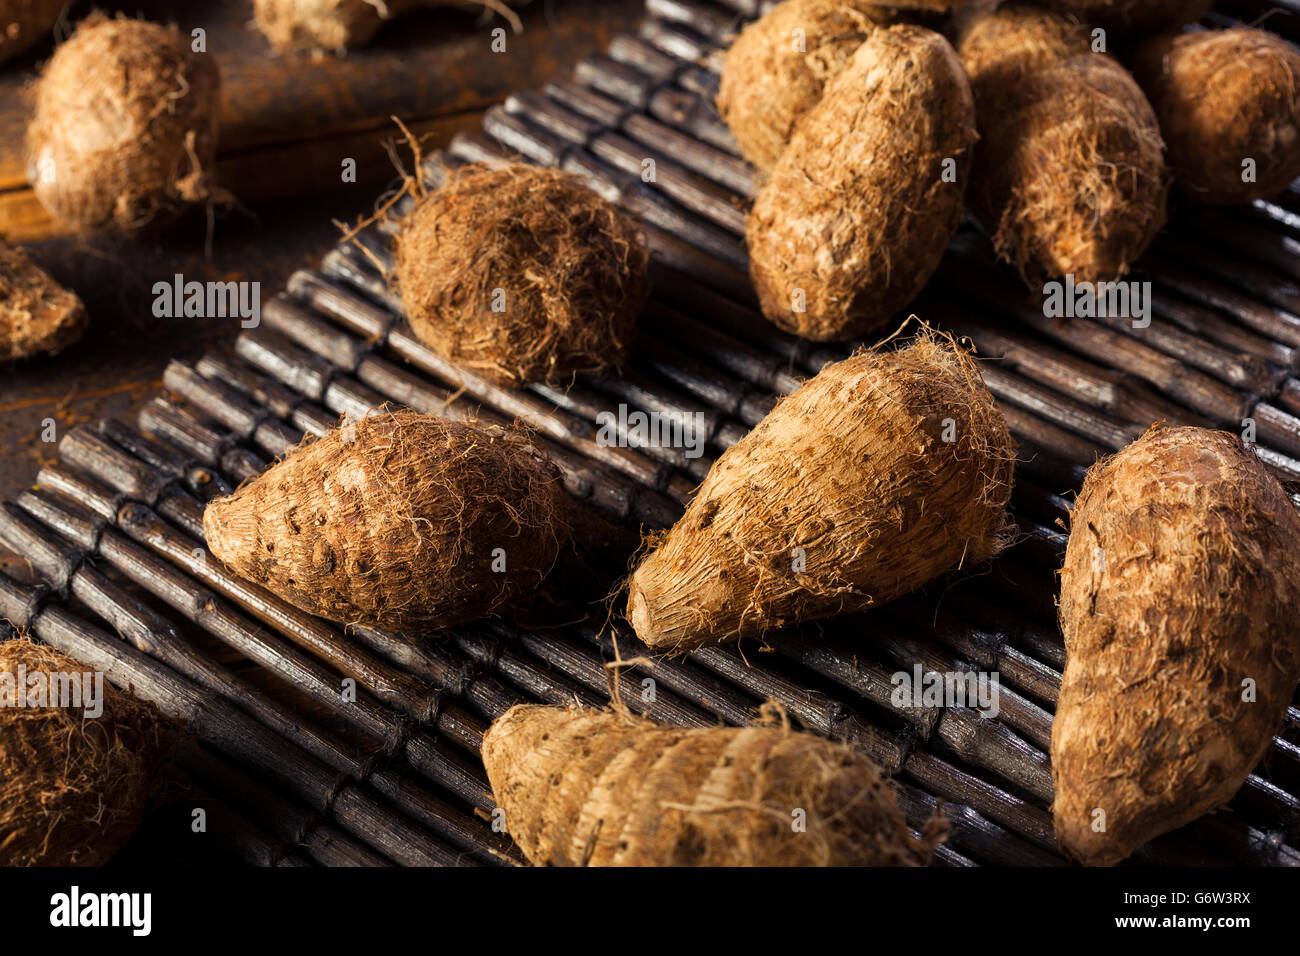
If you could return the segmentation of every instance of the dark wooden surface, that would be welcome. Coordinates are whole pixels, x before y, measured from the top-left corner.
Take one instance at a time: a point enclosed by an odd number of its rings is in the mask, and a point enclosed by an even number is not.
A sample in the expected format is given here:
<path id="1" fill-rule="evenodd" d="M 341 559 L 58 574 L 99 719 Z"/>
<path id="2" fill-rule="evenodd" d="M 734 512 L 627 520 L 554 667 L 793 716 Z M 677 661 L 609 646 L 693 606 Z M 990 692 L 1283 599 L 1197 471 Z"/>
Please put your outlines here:
<path id="1" fill-rule="evenodd" d="M 24 244 L 36 261 L 84 298 L 92 319 L 84 340 L 57 357 L 0 365 L 0 499 L 8 499 L 30 485 L 40 465 L 53 460 L 58 439 L 73 425 L 126 411 L 158 390 L 163 368 L 172 357 L 191 358 L 234 339 L 239 319 L 158 319 L 152 315 L 153 284 L 181 272 L 188 280 L 259 281 L 268 300 L 294 270 L 314 264 L 338 239 L 332 219 L 354 221 L 373 207 L 374 198 L 395 173 L 384 146 L 396 137 L 392 114 L 409 121 L 430 148 L 444 143 L 456 130 L 478 124 L 483 109 L 510 92 L 567 72 L 578 59 L 639 19 L 641 0 L 539 0 L 524 11 L 524 34 L 508 37 L 506 54 L 489 53 L 490 31 L 496 25 L 455 10 L 418 12 L 385 29 L 372 46 L 345 56 L 277 56 L 248 25 L 251 4 L 236 2 L 180 4 L 138 2 L 122 6 L 158 19 L 175 19 L 184 30 L 202 24 L 225 73 L 221 168 L 242 206 L 218 212 L 209 256 L 206 218 L 199 213 L 160 237 L 139 243 L 108 237 L 53 236 Z M 56 231 L 25 215 L 20 141 L 27 108 L 22 91 L 48 47 L 0 72 L 0 234 L 15 240 Z M 344 155 L 358 158 L 358 183 L 342 184 L 338 172 Z M 6 230 L 5 210 L 17 217 Z"/>
<path id="2" fill-rule="evenodd" d="M 1012 431 L 1050 454 L 1029 453 L 1021 469 L 1031 480 L 1017 483 L 1017 517 L 1024 537 L 990 572 L 943 583 L 872 613 L 835 624 L 819 621 L 809 633 L 816 650 L 782 639 L 778 659 L 719 647 L 698 652 L 686 661 L 656 661 L 656 674 L 668 690 L 655 703 L 693 720 L 745 723 L 758 700 L 776 698 L 799 723 L 822 734 L 836 734 L 874 755 L 899 776 L 905 805 L 914 827 L 927 820 L 941 799 L 957 835 L 948 850 L 978 861 L 1011 864 L 1060 862 L 1048 852 L 1053 848 L 1046 750 L 1064 653 L 1057 634 L 1052 569 L 1058 565 L 1063 536 L 1055 523 L 1065 515 L 1066 501 L 1047 492 L 1077 486 L 1078 474 L 1093 459 L 1090 436 L 1098 430 L 1089 415 L 1072 415 L 1068 420 L 1058 413 L 1079 406 L 1095 411 L 1095 423 L 1145 426 L 1165 396 L 1196 407 L 1219 395 L 1230 406 L 1244 398 L 1216 385 L 1224 374 L 1211 341 L 1171 337 L 1169 326 L 1152 326 L 1152 346 L 1112 330 L 1051 326 L 1059 338 L 1055 359 L 1070 358 L 1076 374 L 1019 380 L 1002 366 L 991 387 L 1013 417 Z M 698 394 L 710 414 L 738 415 L 744 398 L 772 401 L 773 374 L 815 373 L 827 351 L 801 351 L 730 300 L 726 291 L 744 286 L 743 275 L 728 273 L 742 225 L 733 210 L 742 207 L 745 189 L 676 172 L 623 194 L 627 202 L 665 219 L 674 216 L 658 248 L 706 285 L 661 276 L 655 286 L 660 306 L 684 310 L 702 332 L 722 337 L 708 357 L 708 334 L 699 334 L 699 350 L 688 346 L 689 361 L 671 357 L 683 335 L 660 329 L 662 350 L 641 350 L 637 404 L 647 408 L 677 408 L 684 400 L 676 390 L 688 381 L 710 386 Z M 1295 763 L 1294 720 L 1275 744 L 1278 758 L 1251 781 L 1230 810 L 1147 848 L 1145 862 L 1225 864 L 1227 861 L 1296 863 L 1297 853 L 1286 841 L 1293 839 Z M 1019 280 L 988 263 L 987 239 L 972 233 L 961 235 L 952 250 L 951 263 L 917 312 L 960 332 L 962 321 L 977 317 L 1016 337 L 1029 355 L 1053 357 L 1027 330 L 1041 329 L 1037 310 L 1018 318 L 1024 291 Z M 541 634 L 473 633 L 490 641 L 475 652 L 454 635 L 457 653 L 483 664 L 531 697 L 547 699 L 559 689 L 549 671 L 597 693 L 604 691 L 604 655 L 584 661 L 577 655 L 600 638 L 581 626 Z M 455 370 L 421 358 L 418 345 L 399 333 L 384 341 L 385 317 L 310 306 L 318 313 L 318 332 L 303 324 L 295 341 L 327 362 L 331 356 L 379 353 L 378 360 L 409 361 L 434 401 L 471 380 Z M 908 714 L 891 705 L 887 674 L 921 662 L 928 670 L 979 667 L 1009 680 L 1006 703 L 1022 690 L 1027 695 L 1002 710 L 1002 720 L 987 726 L 965 708 L 946 708 L 933 716 Z M 512 132 L 511 142 L 554 162 L 560 156 L 595 166 L 595 157 L 580 154 L 587 143 L 572 125 L 570 146 L 562 151 L 533 124 L 540 103 L 516 100 L 512 110 L 489 114 L 488 132 Z M 257 654 L 265 668 L 244 667 L 230 648 L 250 648 L 247 628 L 234 637 L 212 626 L 217 607 L 160 594 L 169 615 L 195 620 L 230 645 L 224 657 L 261 686 L 289 649 Z M 708 161 L 703 137 L 693 158 L 682 143 L 645 131 L 605 145 L 625 158 L 646 151 L 669 163 Z M 183 549 L 151 563 L 114 563 L 114 570 L 151 594 L 170 564 L 185 570 Z M 453 160 L 477 160 L 497 154 L 488 136 L 460 140 L 448 153 Z M 309 357 L 280 369 L 310 402 L 325 397 L 311 386 Z M 578 81 L 592 98 L 618 65 L 593 63 Z M 628 68 L 646 84 L 663 75 L 662 57 L 647 49 L 639 57 L 646 70 Z M 660 477 L 653 468 L 629 467 L 640 492 L 660 489 Z M 1292 282 L 1262 281 L 1268 301 L 1293 302 Z M 1192 344 L 1219 377 L 1210 379 L 1179 356 Z M 636 82 L 618 84 L 604 91 L 636 108 Z M 712 259 L 679 241 L 703 236 L 723 259 Z M 1207 249 L 1188 257 L 1213 275 L 1223 267 Z M 74 553 L 60 557 L 54 572 L 45 572 L 57 584 L 78 560 Z M 691 120 L 689 112 L 662 111 L 674 131 Z M 731 371 L 731 359 L 750 353 L 756 363 L 747 372 Z M 642 652 L 625 631 L 619 638 L 623 657 Z M 608 187 L 618 190 L 624 178 L 612 170 L 598 173 Z M 31 536 L 17 538 L 19 552 L 37 555 Z M 501 408 L 514 415 L 517 396 L 499 396 Z M 637 41 L 624 37 L 620 55 L 634 55 Z M 1095 397 L 1071 398 L 1086 384 L 1097 386 Z M 973 299 L 975 310 L 951 306 L 951 299 Z M 138 527 L 139 509 L 132 509 L 122 525 Z M 555 447 L 562 453 L 567 429 L 556 429 Z M 1266 354 L 1277 355 L 1281 341 L 1260 344 Z M 221 399 L 194 404 L 207 411 L 219 410 Z M 1258 304 L 1239 295 L 1259 323 Z M 80 459 L 91 470 L 108 477 L 87 455 Z M 1125 440 L 1122 427 L 1109 437 L 1116 447 Z M 349 375 L 335 377 L 339 391 L 347 390 Z M 514 644 L 497 656 L 496 638 Z M 373 291 L 369 277 L 361 275 L 358 286 Z M 577 424 L 591 424 L 594 414 L 583 412 Z M 1282 349 L 1287 370 L 1294 368 L 1290 352 Z M 517 676 L 519 663 L 528 667 L 526 680 Z M 103 608 L 86 612 L 110 620 Z M 282 329 L 295 326 L 281 313 Z M 1032 359 L 1018 368 L 1032 374 Z M 51 620 L 61 603 L 47 607 Z M 319 681 L 312 700 L 322 701 Z M 457 704 L 470 697 L 453 691 Z"/>
<path id="3" fill-rule="evenodd" d="M 369 46 L 346 54 L 275 54 L 251 24 L 251 0 L 196 0 L 184 4 L 154 0 L 123 1 L 106 6 L 176 25 L 185 33 L 204 29 L 208 53 L 218 61 L 222 76 L 222 114 L 218 173 L 245 204 L 291 195 L 332 193 L 338 185 L 341 157 L 356 158 L 360 183 L 374 185 L 388 176 L 392 168 L 381 142 L 393 132 L 392 116 L 399 116 L 414 129 L 446 140 L 458 130 L 473 127 L 482 111 L 515 89 L 534 87 L 569 69 L 583 55 L 601 47 L 642 13 L 638 0 L 537 0 L 523 9 L 523 32 L 506 36 L 505 51 L 492 52 L 493 31 L 505 23 L 453 9 L 416 11 L 392 21 Z M 21 241 L 58 233 L 26 186 L 23 134 L 30 114 L 29 84 L 50 50 L 48 44 L 0 71 L 0 233 Z M 71 21 L 103 3 L 73 2 Z"/>

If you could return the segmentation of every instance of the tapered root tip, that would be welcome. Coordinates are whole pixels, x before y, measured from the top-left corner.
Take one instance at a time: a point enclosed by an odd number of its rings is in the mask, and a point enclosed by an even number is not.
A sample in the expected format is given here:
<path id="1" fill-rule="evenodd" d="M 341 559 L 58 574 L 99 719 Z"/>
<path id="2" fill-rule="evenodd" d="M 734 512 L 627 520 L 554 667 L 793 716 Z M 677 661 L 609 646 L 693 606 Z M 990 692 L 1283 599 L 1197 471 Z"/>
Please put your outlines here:
<path id="1" fill-rule="evenodd" d="M 218 549 L 218 545 L 221 535 L 221 522 L 218 517 L 216 508 L 212 502 L 203 511 L 202 521 L 203 535 L 208 548 L 215 553 Z"/>
<path id="2" fill-rule="evenodd" d="M 638 638 L 648 647 L 655 650 L 670 651 L 680 650 L 687 643 L 685 635 L 671 623 L 672 615 L 668 612 L 673 605 L 665 601 L 662 594 L 656 595 L 652 589 L 649 593 L 634 581 L 629 592 L 627 615 Z"/>
<path id="3" fill-rule="evenodd" d="M 652 628 L 649 604 L 643 591 L 634 584 L 630 590 L 627 614 L 633 628 L 639 638 L 650 647 L 656 643 Z"/>
<path id="4" fill-rule="evenodd" d="M 242 522 L 238 528 L 234 527 L 239 516 L 237 507 L 231 507 L 229 497 L 210 501 L 204 510 L 202 524 L 205 543 L 212 555 L 222 562 L 235 562 L 253 540 L 253 532 L 248 521 Z"/>
<path id="5" fill-rule="evenodd" d="M 1058 817 L 1055 828 L 1058 845 L 1070 856 L 1089 866 L 1100 867 L 1114 866 L 1129 856 L 1135 847 L 1125 845 L 1116 839 L 1108 838 L 1106 834 L 1094 832 L 1088 822 L 1061 821 Z"/>
<path id="6" fill-rule="evenodd" d="M 696 620 L 707 620 L 707 614 L 699 607 L 700 593 L 680 586 L 664 576 L 662 567 L 652 563 L 656 560 L 654 554 L 635 573 L 630 584 L 626 614 L 638 638 L 650 649 L 669 654 L 683 653 L 706 644 L 717 643 L 717 638 L 705 627 L 691 624 Z"/>
<path id="7" fill-rule="evenodd" d="M 537 780 L 546 780 L 557 767 L 556 747 L 563 742 L 564 730 L 571 724 L 573 717 L 565 708 L 545 705 L 521 704 L 513 707 L 494 721 L 485 734 L 482 746 L 482 758 L 494 793 L 499 801 L 509 797 L 511 785 L 526 787 Z M 559 761 L 565 757 L 561 746 Z"/>

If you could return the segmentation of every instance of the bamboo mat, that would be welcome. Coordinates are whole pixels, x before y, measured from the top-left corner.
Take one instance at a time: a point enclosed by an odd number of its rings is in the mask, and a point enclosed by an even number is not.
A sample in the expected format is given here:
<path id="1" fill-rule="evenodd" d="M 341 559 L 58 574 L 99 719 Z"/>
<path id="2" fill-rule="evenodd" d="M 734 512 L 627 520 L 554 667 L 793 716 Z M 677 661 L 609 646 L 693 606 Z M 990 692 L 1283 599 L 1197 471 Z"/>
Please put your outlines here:
<path id="1" fill-rule="evenodd" d="M 519 853 L 490 826 L 492 804 L 477 751 L 489 721 L 519 700 L 597 704 L 609 699 L 608 660 L 645 653 L 624 623 L 601 613 L 545 629 L 494 620 L 434 634 L 344 633 L 227 574 L 201 547 L 202 502 L 260 471 L 299 440 L 386 401 L 455 418 L 522 420 L 548 445 L 598 539 L 610 545 L 609 578 L 627 570 L 623 543 L 634 530 L 670 525 L 713 460 L 806 377 L 852 348 L 804 342 L 776 330 L 759 316 L 746 274 L 743 216 L 755 182 L 712 108 L 718 51 L 755 4 L 650 0 L 642 27 L 541 90 L 517 93 L 424 166 L 431 185 L 453 166 L 519 157 L 572 170 L 644 221 L 653 251 L 654 288 L 635 356 L 621 378 L 581 379 L 570 389 L 502 389 L 437 357 L 409 332 L 385 280 L 393 224 L 376 225 L 328 255 L 319 270 L 297 273 L 233 353 L 169 366 L 161 394 L 131 422 L 109 421 L 70 432 L 34 490 L 0 508 L 0 541 L 30 560 L 44 587 L 0 579 L 0 614 L 93 665 L 187 723 L 204 745 L 184 758 L 194 776 L 227 793 L 250 824 L 240 845 L 258 863 L 517 864 Z M 952 826 L 939 865 L 1064 865 L 1051 830 L 1050 724 L 1065 658 L 1053 607 L 1069 496 L 1094 458 L 1123 446 L 1157 419 L 1241 430 L 1247 417 L 1256 424 L 1259 454 L 1283 479 L 1300 480 L 1300 258 L 1300 192 L 1228 213 L 1181 209 L 1142 267 L 1156 292 L 1150 328 L 1046 320 L 1019 280 L 991 261 L 987 239 L 969 224 L 958 235 L 942 268 L 911 312 L 974 341 L 1021 451 L 1013 508 L 1021 538 L 983 574 L 946 581 L 881 609 L 802 628 L 764 646 L 719 647 L 622 671 L 625 702 L 657 719 L 686 726 L 749 722 L 764 699 L 779 700 L 799 725 L 865 749 L 894 777 L 915 830 L 941 805 Z M 1300 864 L 1300 709 L 1292 706 L 1269 754 L 1226 809 L 1154 841 L 1135 855 L 1134 864 Z M 1001 716 L 989 721 L 970 708 L 896 707 L 890 675 L 919 666 L 926 671 L 997 671 Z M 611 447 L 596 440 L 596 415 L 621 405 L 663 415 L 703 414 L 710 438 L 702 459 L 659 447 Z M 355 702 L 339 695 L 345 676 L 360 688 Z M 654 159 L 654 181 L 642 179 L 643 160 Z M 1244 0 L 1233 16 L 1254 17 Z"/>

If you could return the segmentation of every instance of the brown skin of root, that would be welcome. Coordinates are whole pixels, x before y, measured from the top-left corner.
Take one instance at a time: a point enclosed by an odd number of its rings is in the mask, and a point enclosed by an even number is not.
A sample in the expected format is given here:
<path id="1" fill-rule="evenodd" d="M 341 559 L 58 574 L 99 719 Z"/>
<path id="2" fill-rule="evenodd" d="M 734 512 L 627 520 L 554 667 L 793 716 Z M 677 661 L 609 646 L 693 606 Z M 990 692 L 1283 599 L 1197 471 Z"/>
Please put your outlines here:
<path id="1" fill-rule="evenodd" d="M 868 10 L 875 9 L 883 12 L 895 10 L 920 14 L 956 11 L 976 4 L 982 0 L 891 0 L 887 2 L 871 0 L 849 0 L 860 9 Z"/>
<path id="2" fill-rule="evenodd" d="M 204 535 L 211 551 L 237 574 L 258 583 L 303 610 L 337 621 L 404 629 L 443 627 L 483 617 L 539 586 L 569 536 L 567 501 L 558 469 L 520 433 L 506 429 L 445 421 L 427 414 L 382 411 L 303 446 L 233 494 L 210 502 L 204 513 Z M 505 551 L 505 571 L 494 570 L 497 548 Z"/>
<path id="3" fill-rule="evenodd" d="M 0 0 L 0 64 L 21 54 L 41 42 L 51 38 L 51 31 L 69 0 Z"/>
<path id="4" fill-rule="evenodd" d="M 254 22 L 273 47 L 279 51 L 308 50 L 340 51 L 368 44 L 388 21 L 412 10 L 440 7 L 451 7 L 480 12 L 486 8 L 500 11 L 510 9 L 503 0 L 491 3 L 474 0 L 254 0 Z"/>
<path id="5" fill-rule="evenodd" d="M 97 718 L 85 717 L 80 707 L 0 707 L 0 866 L 98 866 L 110 859 L 134 831 L 154 791 L 168 728 L 156 710 L 114 689 L 104 681 L 103 713 Z M 0 643 L 0 670 L 16 675 L 23 664 L 29 677 L 36 672 L 83 675 L 92 669 L 50 647 L 19 639 Z"/>
<path id="6" fill-rule="evenodd" d="M 578 372 L 600 373 L 621 365 L 635 336 L 637 319 L 648 292 L 648 251 L 640 228 L 616 207 L 584 186 L 575 175 L 558 170 L 515 164 L 495 169 L 472 165 L 452 172 L 442 187 L 420 199 L 403 221 L 396 247 L 396 280 L 412 330 L 431 350 L 500 384 L 514 386 L 536 382 L 566 386 Z"/>
<path id="7" fill-rule="evenodd" d="M 703 645 L 753 636 L 787 625 L 878 606 L 919 587 L 946 571 L 985 562 L 1005 544 L 1009 527 L 1005 509 L 1012 488 L 1014 447 L 1004 419 L 968 353 L 928 334 L 904 350 L 863 352 L 830 366 L 780 403 L 753 431 L 719 458 L 683 515 L 639 565 L 631 578 L 627 614 L 639 637 L 656 651 L 682 653 Z"/>
<path id="8" fill-rule="evenodd" d="M 976 150 L 970 195 L 972 208 L 992 235 L 998 255 L 1015 265 L 1030 286 L 1045 278 L 1072 274 L 1079 281 L 1101 282 L 1117 279 L 1143 254 L 1164 221 L 1168 180 L 1162 156 L 1163 144 L 1153 111 L 1133 78 L 1110 56 L 1089 51 L 1087 35 L 1077 24 L 1033 8 L 1013 3 L 967 26 L 957 46 L 970 75 L 981 126 L 981 141 Z"/>
<path id="9" fill-rule="evenodd" d="M 849 340 L 879 327 L 915 298 L 938 265 L 960 220 L 971 148 L 976 138 L 971 90 L 952 48 L 940 35 L 919 27 L 903 25 L 876 29 L 855 53 L 852 60 L 827 86 L 822 100 L 804 116 L 755 202 L 747 223 L 750 272 L 765 316 L 784 329 L 815 341 Z M 955 181 L 945 181 L 945 160 L 954 160 Z"/>
<path id="10" fill-rule="evenodd" d="M 86 328 L 87 316 L 83 305 L 75 293 L 63 288 L 29 259 L 23 251 L 0 240 L 0 361 L 25 358 L 41 353 L 55 354 L 78 340 Z"/>
<path id="11" fill-rule="evenodd" d="M 1141 45 L 1134 55 L 1134 72 L 1155 109 L 1167 147 L 1167 158 L 1178 186 L 1197 201 L 1221 205 L 1244 204 L 1278 195 L 1300 174 L 1300 55 L 1283 39 L 1262 30 L 1243 28 L 1154 37 Z M 1242 161 L 1247 158 L 1256 160 L 1255 182 L 1244 182 Z"/>
<path id="12" fill-rule="evenodd" d="M 1112 866 L 1145 843 L 1227 803 L 1267 751 L 1300 677 L 1300 518 L 1283 489 L 1233 434 L 1202 429 L 1156 427 L 1119 453 L 1092 466 L 1076 502 L 1061 580 L 1060 619 L 1068 660 L 1052 730 L 1055 829 L 1060 847 L 1087 864 Z M 1255 681 L 1256 701 L 1243 701 L 1243 680 Z M 1105 832 L 1091 829 L 1097 809 L 1105 812 Z"/>
<path id="13" fill-rule="evenodd" d="M 79 230 L 109 229 L 131 234 L 173 220 L 188 205 L 206 202 L 218 195 L 211 179 L 216 154 L 220 80 L 214 55 L 190 51 L 190 39 L 175 28 L 92 12 L 47 63 L 35 88 L 35 112 L 27 131 L 27 172 L 38 200 L 56 218 Z"/>
<path id="14" fill-rule="evenodd" d="M 1090 51 L 1091 43 L 1086 26 L 1045 10 L 1019 3 L 995 7 L 964 19 L 958 29 L 956 49 L 971 78 L 978 107 L 986 103 L 1002 107 L 1000 96 L 1013 94 L 1026 77 L 1051 64 Z"/>
<path id="15" fill-rule="evenodd" d="M 341 50 L 368 44 L 387 20 L 378 7 L 367 0 L 254 0 L 254 20 L 259 30 L 276 50 Z M 412 6 L 409 2 L 391 1 L 385 4 L 390 17 Z"/>
<path id="16" fill-rule="evenodd" d="M 779 726 L 683 730 L 664 727 L 620 711 L 598 711 L 520 704 L 496 720 L 484 738 L 483 756 L 497 805 L 504 810 L 506 827 L 532 864 L 563 866 L 703 866 L 924 865 L 944 835 L 941 820 L 922 841 L 911 837 L 893 791 L 869 758 L 841 744 Z M 793 829 L 797 809 L 806 813 L 806 833 Z"/>
<path id="17" fill-rule="evenodd" d="M 787 0 L 744 28 L 729 48 L 717 98 L 718 111 L 730 129 L 745 158 L 765 175 L 776 164 L 800 119 L 820 101 L 826 84 L 843 70 L 866 37 L 875 27 L 897 19 L 894 11 L 849 0 Z M 802 50 L 796 49 L 795 30 L 802 31 Z"/>
<path id="18" fill-rule="evenodd" d="M 1117 36 L 1146 33 L 1176 27 L 1199 20 L 1211 7 L 1214 0 L 1124 0 L 1034 0 L 1038 5 L 1064 16 L 1069 16 L 1089 25 L 1115 31 Z"/>

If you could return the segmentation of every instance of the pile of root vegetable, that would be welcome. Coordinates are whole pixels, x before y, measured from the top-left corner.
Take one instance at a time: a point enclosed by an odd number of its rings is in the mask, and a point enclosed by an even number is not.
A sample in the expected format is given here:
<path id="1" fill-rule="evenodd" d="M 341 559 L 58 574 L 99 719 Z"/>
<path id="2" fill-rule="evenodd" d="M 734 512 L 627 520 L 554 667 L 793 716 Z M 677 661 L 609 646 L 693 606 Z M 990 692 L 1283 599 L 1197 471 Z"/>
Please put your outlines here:
<path id="1" fill-rule="evenodd" d="M 782 329 L 814 341 L 881 340 L 821 369 L 715 461 L 678 522 L 647 540 L 614 606 L 652 652 L 675 656 L 727 641 L 780 642 L 789 626 L 878 607 L 948 575 L 976 573 L 1012 541 L 1016 444 L 967 344 L 925 325 L 909 338 L 882 335 L 933 276 L 963 215 L 974 213 L 996 251 L 1032 285 L 1055 277 L 1103 283 L 1122 278 L 1164 224 L 1171 185 L 1195 203 L 1243 203 L 1273 195 L 1300 174 L 1300 56 L 1278 37 L 1253 29 L 1179 31 L 1206 11 L 1204 3 L 1062 0 L 1031 4 L 958 3 L 948 14 L 848 0 L 787 0 L 739 33 L 726 57 L 718 109 L 763 180 L 746 227 L 752 278 L 764 315 Z M 1051 738 L 1055 830 L 1061 849 L 1085 864 L 1115 865 L 1147 842 L 1229 802 L 1266 751 L 1300 680 L 1300 516 L 1287 492 L 1235 434 L 1155 423 L 1137 442 L 1091 467 L 1073 509 L 1058 602 L 1067 660 Z M 202 527 L 213 558 L 297 608 L 351 626 L 424 631 L 500 613 L 535 594 L 581 537 L 561 469 L 525 430 L 382 407 L 294 450 L 258 477 L 207 504 Z M 535 865 L 924 865 L 945 835 L 942 817 L 913 834 L 882 771 L 853 747 L 792 729 L 774 707 L 749 727 L 682 730 L 635 718 L 618 701 L 607 711 L 520 705 L 496 719 L 483 742 L 483 760 L 505 828 Z M 649 283 L 647 244 L 636 222 L 571 174 L 514 164 L 460 169 L 435 190 L 414 189 L 412 209 L 396 225 L 391 283 L 417 338 L 432 351 L 503 388 L 539 383 L 561 390 L 581 374 L 613 375 L 637 344 L 635 326 Z M 153 176 L 151 198 L 105 205 L 100 172 L 73 199 L 64 180 L 53 203 L 93 223 L 132 229 L 200 179 L 202 164 Z M 74 300 L 29 290 L 42 278 L 2 248 L 20 282 L 25 351 L 56 348 L 82 317 Z M 53 114 L 33 130 L 35 157 L 70 155 Z"/>
<path id="2" fill-rule="evenodd" d="M 1093 283 L 1117 280 L 1143 254 L 1165 220 L 1168 189 L 1174 183 L 1192 202 L 1239 204 L 1274 196 L 1300 174 L 1300 56 L 1286 41 L 1250 28 L 1177 31 L 1206 12 L 1205 2 L 1127 0 L 1104 4 L 1059 0 L 1039 5 L 958 0 L 942 34 L 917 23 L 916 13 L 860 0 L 787 0 L 741 32 L 727 54 L 718 104 L 741 149 L 765 178 L 747 224 L 751 272 L 766 317 L 787 330 L 818 340 L 840 340 L 876 330 L 912 299 L 935 271 L 966 205 L 982 223 L 1000 256 L 1014 265 L 1029 285 L 1064 276 Z"/>
<path id="3" fill-rule="evenodd" d="M 782 328 L 814 340 L 860 339 L 896 316 L 930 279 L 968 206 L 1028 282 L 1067 275 L 1098 283 L 1122 277 L 1162 226 L 1171 182 L 1197 202 L 1243 202 L 1275 192 L 1300 173 L 1300 58 L 1282 41 L 1256 30 L 1162 33 L 1204 12 L 1199 5 L 962 8 L 938 31 L 933 16 L 842 0 L 787 0 L 739 34 L 726 59 L 718 107 L 764 180 L 747 225 L 752 274 L 765 315 Z M 1236 437 L 1197 428 L 1158 428 L 1091 470 L 1077 505 L 1061 586 L 1060 617 L 1069 655 L 1052 743 L 1059 845 L 1084 863 L 1115 864 L 1147 841 L 1228 802 L 1263 754 L 1300 678 L 1300 639 L 1289 622 L 1300 609 L 1300 518 L 1283 489 Z M 787 625 L 879 606 L 948 573 L 979 568 L 1009 542 L 1015 446 L 974 358 L 959 342 L 925 329 L 911 341 L 869 348 L 823 369 L 717 460 L 677 525 L 655 537 L 627 580 L 625 615 L 646 646 L 668 655 L 742 638 L 777 643 Z M 508 830 L 536 864 L 922 863 L 944 830 L 940 820 L 919 842 L 901 822 L 893 793 L 862 755 L 779 726 L 696 732 L 654 726 L 628 715 L 527 706 L 500 717 L 485 740 L 484 761 Z M 208 509 L 209 542 L 218 557 L 309 610 L 356 623 L 456 624 L 465 588 L 485 596 L 515 593 L 542 579 L 555 552 L 532 545 L 565 537 L 550 490 L 465 492 L 454 470 L 488 440 L 471 428 L 450 443 L 437 420 L 387 413 L 357 425 L 346 446 L 330 435 Z M 626 317 L 643 293 L 635 236 L 601 200 L 547 201 L 564 176 L 515 166 L 493 172 L 470 167 L 418 201 L 399 229 L 396 283 L 415 331 L 430 348 L 505 384 L 556 379 L 584 369 L 615 366 L 635 343 Z M 513 498 L 512 525 L 487 539 L 462 532 Z M 393 521 L 417 527 L 410 547 L 375 548 Z M 429 479 L 390 480 L 408 471 L 402 449 L 418 448 Z M 513 471 L 516 441 L 494 439 L 502 479 Z M 529 304 L 521 313 L 490 309 L 491 291 Z M 513 557 L 503 572 L 490 570 L 491 545 Z M 400 595 L 400 607 L 375 611 L 374 595 Z M 324 547 L 329 579 L 310 582 Z M 795 812 L 808 813 L 808 830 L 791 832 Z M 582 242 L 611 249 L 587 260 Z"/>

